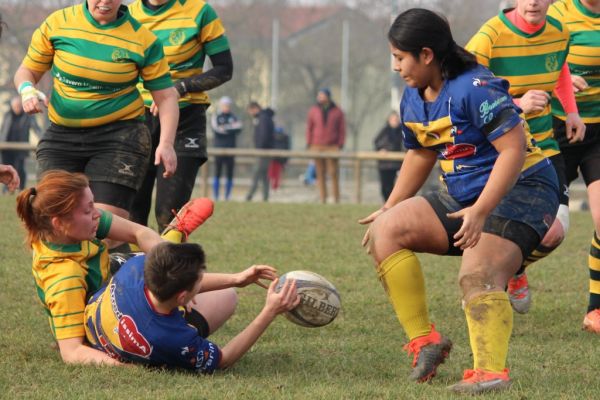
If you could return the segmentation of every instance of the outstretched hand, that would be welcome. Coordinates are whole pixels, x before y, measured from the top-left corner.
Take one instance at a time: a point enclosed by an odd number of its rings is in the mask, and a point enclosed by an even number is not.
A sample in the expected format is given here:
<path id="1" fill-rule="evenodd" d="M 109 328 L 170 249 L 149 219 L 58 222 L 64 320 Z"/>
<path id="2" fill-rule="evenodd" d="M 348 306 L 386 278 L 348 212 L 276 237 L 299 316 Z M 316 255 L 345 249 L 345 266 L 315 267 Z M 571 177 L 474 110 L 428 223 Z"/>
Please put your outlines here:
<path id="1" fill-rule="evenodd" d="M 293 279 L 286 279 L 286 280 L 281 288 L 277 293 L 276 288 L 278 279 L 274 279 L 271 283 L 268 290 L 265 308 L 272 315 L 277 315 L 293 309 L 298 306 L 301 300 L 300 296 L 297 293 L 296 281 Z"/>
<path id="2" fill-rule="evenodd" d="M 259 280 L 263 279 L 272 281 L 277 279 L 276 269 L 270 266 L 266 265 L 253 265 L 247 269 L 237 274 L 236 279 L 236 287 L 244 287 L 253 283 L 254 283 L 266 289 L 269 287 Z"/>

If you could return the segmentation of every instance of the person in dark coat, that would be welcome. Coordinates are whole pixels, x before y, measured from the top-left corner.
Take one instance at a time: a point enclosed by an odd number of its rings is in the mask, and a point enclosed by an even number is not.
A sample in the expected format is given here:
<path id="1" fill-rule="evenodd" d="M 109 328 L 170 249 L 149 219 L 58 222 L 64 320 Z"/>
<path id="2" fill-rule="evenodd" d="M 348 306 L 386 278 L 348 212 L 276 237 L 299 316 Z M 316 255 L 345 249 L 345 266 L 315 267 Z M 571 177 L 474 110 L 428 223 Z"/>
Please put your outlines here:
<path id="1" fill-rule="evenodd" d="M 257 102 L 253 101 L 248 104 L 247 110 L 249 114 L 253 119 L 254 129 L 254 140 L 255 148 L 260 149 L 270 149 L 274 148 L 275 129 L 273 118 L 275 113 L 272 109 L 268 108 L 263 109 Z M 246 201 L 251 201 L 260 181 L 262 186 L 263 201 L 268 201 L 269 195 L 269 187 L 268 170 L 271 157 L 258 157 L 256 163 L 254 170 L 250 189 L 246 196 Z"/>
<path id="2" fill-rule="evenodd" d="M 374 141 L 374 146 L 376 151 L 381 152 L 393 151 L 395 152 L 402 151 L 402 131 L 400 125 L 400 119 L 398 113 L 394 111 L 388 117 L 386 124 L 381 130 Z M 402 161 L 384 160 L 378 161 L 378 169 L 380 180 L 382 197 L 384 202 L 386 201 L 393 188 L 396 179 L 397 173 L 401 166 Z"/>
<path id="3" fill-rule="evenodd" d="M 10 107 L 4 116 L 0 130 L 0 141 L 23 143 L 28 143 L 30 130 L 34 130 L 36 134 L 41 135 L 41 130 L 36 122 L 34 117 L 23 112 L 20 96 L 14 96 L 10 102 Z M 25 162 L 29 153 L 27 150 L 3 150 L 1 153 L 3 163 L 12 166 L 16 169 L 20 179 L 20 190 L 24 189 L 27 181 L 25 166 Z"/>

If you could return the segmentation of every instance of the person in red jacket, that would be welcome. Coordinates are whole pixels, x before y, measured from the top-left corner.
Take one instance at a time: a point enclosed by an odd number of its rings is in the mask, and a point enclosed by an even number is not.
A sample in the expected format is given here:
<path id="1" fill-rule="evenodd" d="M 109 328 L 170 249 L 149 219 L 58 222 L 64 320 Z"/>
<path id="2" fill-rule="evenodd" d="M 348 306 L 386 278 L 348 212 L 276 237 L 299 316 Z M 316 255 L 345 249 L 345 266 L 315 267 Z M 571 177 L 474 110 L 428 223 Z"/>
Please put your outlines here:
<path id="1" fill-rule="evenodd" d="M 317 103 L 310 108 L 308 112 L 306 134 L 307 146 L 309 150 L 317 152 L 336 152 L 343 148 L 345 140 L 345 125 L 344 112 L 331 100 L 331 93 L 329 89 L 324 88 L 319 90 L 317 97 Z M 330 175 L 332 182 L 332 190 L 335 203 L 339 203 L 340 198 L 338 174 L 338 158 L 316 158 L 315 161 L 317 182 L 319 189 L 321 202 L 326 204 L 327 196 L 326 178 Z"/>

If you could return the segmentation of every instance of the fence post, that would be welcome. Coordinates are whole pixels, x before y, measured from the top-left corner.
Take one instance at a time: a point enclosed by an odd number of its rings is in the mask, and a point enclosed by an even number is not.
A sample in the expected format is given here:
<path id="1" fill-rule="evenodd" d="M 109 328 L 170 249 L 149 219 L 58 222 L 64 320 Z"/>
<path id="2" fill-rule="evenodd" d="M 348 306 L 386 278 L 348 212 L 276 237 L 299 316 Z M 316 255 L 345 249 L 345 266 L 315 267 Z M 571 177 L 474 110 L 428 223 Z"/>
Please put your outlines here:
<path id="1" fill-rule="evenodd" d="M 362 161 L 360 157 L 356 157 L 354 161 L 354 168 L 355 190 L 355 202 L 360 205 L 362 201 Z"/>

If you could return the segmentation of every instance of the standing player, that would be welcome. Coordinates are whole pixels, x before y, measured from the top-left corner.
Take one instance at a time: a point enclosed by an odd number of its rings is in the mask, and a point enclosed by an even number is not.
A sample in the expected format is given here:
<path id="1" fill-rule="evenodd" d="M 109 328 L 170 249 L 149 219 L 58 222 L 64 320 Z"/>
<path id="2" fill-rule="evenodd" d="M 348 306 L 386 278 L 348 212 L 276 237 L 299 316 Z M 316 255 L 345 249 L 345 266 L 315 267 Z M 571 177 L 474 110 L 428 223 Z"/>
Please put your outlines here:
<path id="1" fill-rule="evenodd" d="M 88 0 L 55 12 L 48 17 L 34 33 L 28 52 L 13 80 L 22 98 L 23 110 L 28 113 L 42 112 L 42 103 L 47 105 L 51 124 L 37 146 L 38 177 L 47 171 L 57 169 L 84 173 L 89 177 L 91 188 L 98 206 L 127 219 L 133 199 L 142 182 L 151 155 L 155 153 L 154 162 L 163 164 L 166 178 L 173 174 L 178 166 L 173 144 L 178 118 L 177 95 L 169 75 L 169 68 L 160 43 L 155 36 L 133 19 L 125 6 L 121 6 L 121 0 Z M 136 87 L 140 76 L 161 111 L 160 143 L 152 154 L 149 133 L 142 120 L 144 114 L 143 101 Z M 34 86 L 48 70 L 53 78 L 53 91 L 50 102 Z"/>
<path id="2" fill-rule="evenodd" d="M 558 95 L 566 111 L 566 117 L 564 130 L 569 141 L 574 142 L 583 140 L 585 127 L 578 114 L 566 59 L 569 46 L 569 32 L 559 21 L 546 15 L 551 0 L 516 0 L 516 8 L 502 11 L 499 15 L 487 21 L 465 47 L 475 55 L 479 63 L 487 67 L 496 75 L 507 79 L 510 84 L 510 94 L 515 98 L 515 102 L 523 111 L 531 132 L 537 144 L 543 151 L 544 155 L 550 158 L 556 169 L 561 190 L 560 205 L 555 222 L 536 250 L 525 260 L 522 267 L 508 285 L 508 291 L 515 311 L 525 314 L 529 309 L 531 301 L 525 270 L 525 266 L 546 256 L 561 244 L 569 228 L 568 195 L 568 185 L 566 181 L 564 161 L 553 135 L 551 107 L 550 102 L 552 91 Z"/>
<path id="3" fill-rule="evenodd" d="M 219 101 L 218 111 L 212 115 L 211 122 L 211 126 L 214 133 L 214 146 L 217 148 L 236 148 L 237 137 L 240 133 L 242 129 L 242 123 L 235 114 L 231 111 L 232 102 L 231 98 L 224 96 Z M 213 191 L 215 200 L 219 200 L 221 170 L 225 169 L 225 179 L 226 177 L 224 199 L 229 200 L 233 186 L 235 160 L 235 156 L 224 156 L 220 155 L 215 157 L 215 174 L 213 184 Z"/>
<path id="4" fill-rule="evenodd" d="M 588 259 L 590 275 L 589 298 L 588 310 L 583 322 L 584 329 L 600 335 L 600 153 L 600 6 L 600 0 L 560 0 L 552 5 L 548 13 L 562 22 L 570 30 L 570 48 L 567 60 L 573 83 L 576 89 L 576 101 L 581 116 L 587 127 L 585 139 L 580 143 L 569 143 L 564 122 L 567 114 L 556 97 L 551 101 L 554 117 L 554 129 L 566 164 L 566 176 L 568 184 L 577 178 L 579 169 L 587 187 L 589 204 L 595 229 Z"/>
<path id="5" fill-rule="evenodd" d="M 172 217 L 172 210 L 178 210 L 190 199 L 198 170 L 207 161 L 206 124 L 206 110 L 210 103 L 208 95 L 204 92 L 218 86 L 231 79 L 233 70 L 233 65 L 228 42 L 221 21 L 211 6 L 201 0 L 137 0 L 129 6 L 131 14 L 144 26 L 157 35 L 164 48 L 165 53 L 179 98 L 180 117 L 175 140 L 175 149 L 180 166 L 172 178 L 165 179 L 162 168 L 150 165 L 143 184 L 136 197 L 131 212 L 131 219 L 136 222 L 147 225 L 152 199 L 153 188 L 156 180 L 156 191 L 155 214 L 159 230 L 163 232 Z M 153 145 L 157 146 L 162 123 L 162 118 L 153 100 L 147 91 L 142 90 L 146 108 L 146 123 L 151 132 Z M 203 71 L 203 65 L 208 54 L 213 66 L 211 70 Z"/>
<path id="6" fill-rule="evenodd" d="M 255 265 L 238 274 L 213 274 L 205 272 L 205 254 L 198 244 L 188 243 L 180 244 L 164 243 L 155 247 L 145 256 L 134 257 L 124 264 L 106 286 L 93 296 L 85 310 L 86 330 L 87 338 L 94 347 L 119 360 L 159 366 L 179 367 L 208 373 L 230 366 L 246 353 L 267 328 L 277 315 L 295 307 L 300 301 L 293 281 L 287 282 L 278 294 L 274 291 L 277 282 L 275 270 L 269 266 Z M 222 348 L 205 339 L 224 323 L 230 315 L 224 315 L 211 298 L 211 290 L 235 287 L 242 287 L 255 283 L 261 284 L 258 279 L 272 279 L 264 308 L 252 323 Z M 182 308 L 189 304 L 188 311 Z"/>
<path id="7" fill-rule="evenodd" d="M 510 384 L 509 372 L 505 367 L 513 317 L 508 297 L 504 290 L 506 283 L 544 236 L 558 209 L 558 187 L 556 175 L 550 163 L 533 144 L 508 91 L 508 82 L 495 76 L 476 62 L 475 57 L 454 42 L 448 23 L 435 13 L 422 9 L 411 9 L 398 16 L 388 32 L 394 68 L 407 83 L 400 107 L 405 146 L 407 153 L 394 188 L 384 206 L 359 222 L 372 223 L 363 240 L 374 259 L 379 278 L 410 341 L 405 348 L 414 355 L 411 379 L 421 382 L 431 379 L 450 351 L 451 342 L 437 331 L 429 320 L 423 274 L 415 252 L 424 252 L 442 255 L 462 255 L 459 279 L 475 368 L 466 370 L 462 381 L 450 387 L 452 391 L 472 394 L 507 388 Z M 436 162 L 440 159 L 445 187 L 437 192 L 416 196 Z"/>

